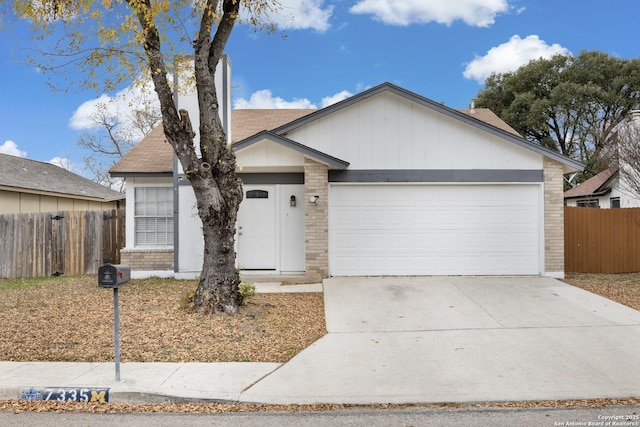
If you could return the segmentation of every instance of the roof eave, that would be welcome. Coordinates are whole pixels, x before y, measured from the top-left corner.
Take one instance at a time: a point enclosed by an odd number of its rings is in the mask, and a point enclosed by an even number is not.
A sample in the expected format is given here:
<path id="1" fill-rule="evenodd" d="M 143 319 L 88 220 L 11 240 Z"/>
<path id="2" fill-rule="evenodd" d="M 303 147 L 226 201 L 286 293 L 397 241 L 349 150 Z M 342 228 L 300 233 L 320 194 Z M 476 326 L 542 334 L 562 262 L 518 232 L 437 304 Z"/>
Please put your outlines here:
<path id="1" fill-rule="evenodd" d="M 126 195 L 110 197 L 105 197 L 82 195 L 67 193 L 61 193 L 57 192 L 19 187 L 0 185 L 0 191 L 8 191 L 16 193 L 24 193 L 44 196 L 55 197 L 79 200 L 83 200 L 99 202 L 109 202 L 124 199 Z"/>
<path id="2" fill-rule="evenodd" d="M 565 196 L 564 198 L 565 200 L 574 199 L 580 199 L 587 198 L 600 197 L 608 194 L 611 193 L 612 189 L 608 188 L 601 191 L 597 191 L 589 194 L 576 195 L 572 196 Z"/>
<path id="3" fill-rule="evenodd" d="M 152 178 L 161 177 L 173 177 L 173 172 L 141 172 L 109 172 L 109 176 L 116 178 L 123 178 L 148 177 Z"/>

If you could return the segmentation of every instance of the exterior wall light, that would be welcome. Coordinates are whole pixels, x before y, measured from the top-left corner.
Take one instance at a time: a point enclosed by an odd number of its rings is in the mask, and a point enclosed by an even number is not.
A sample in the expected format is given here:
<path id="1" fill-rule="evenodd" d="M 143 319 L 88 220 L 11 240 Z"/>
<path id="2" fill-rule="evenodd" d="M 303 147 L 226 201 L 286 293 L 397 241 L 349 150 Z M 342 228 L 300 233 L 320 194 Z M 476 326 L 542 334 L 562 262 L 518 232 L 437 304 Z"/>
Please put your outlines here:
<path id="1" fill-rule="evenodd" d="M 309 201 L 312 203 L 317 204 L 320 197 L 317 195 L 312 195 L 311 197 L 310 195 Z"/>

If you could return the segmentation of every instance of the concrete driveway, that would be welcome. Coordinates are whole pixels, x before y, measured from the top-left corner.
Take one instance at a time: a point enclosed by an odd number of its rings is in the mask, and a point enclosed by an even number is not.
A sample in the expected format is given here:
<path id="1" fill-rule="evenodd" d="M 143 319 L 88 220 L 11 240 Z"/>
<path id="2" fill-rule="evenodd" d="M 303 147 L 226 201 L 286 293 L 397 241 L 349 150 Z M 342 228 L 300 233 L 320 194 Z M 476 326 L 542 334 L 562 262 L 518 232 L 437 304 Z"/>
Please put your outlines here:
<path id="1" fill-rule="evenodd" d="M 328 334 L 278 369 L 243 392 L 240 400 L 273 403 L 354 403 L 365 404 L 388 403 L 504 401 L 563 399 L 580 399 L 640 396 L 640 312 L 549 278 L 530 277 L 412 277 L 408 278 L 332 278 L 324 281 L 326 316 Z"/>

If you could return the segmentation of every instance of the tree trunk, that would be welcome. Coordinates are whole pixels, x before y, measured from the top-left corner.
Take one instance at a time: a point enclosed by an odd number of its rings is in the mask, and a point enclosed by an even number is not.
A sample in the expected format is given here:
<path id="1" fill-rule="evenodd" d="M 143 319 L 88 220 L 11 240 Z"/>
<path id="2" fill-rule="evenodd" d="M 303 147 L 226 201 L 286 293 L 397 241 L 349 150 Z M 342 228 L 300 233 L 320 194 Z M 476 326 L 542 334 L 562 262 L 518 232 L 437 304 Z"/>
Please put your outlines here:
<path id="1" fill-rule="evenodd" d="M 196 195 L 200 217 L 203 222 L 204 248 L 203 266 L 198 287 L 194 299 L 194 308 L 200 313 L 231 314 L 237 313 L 240 300 L 238 288 L 240 282 L 239 273 L 235 265 L 235 227 L 238 208 L 242 198 L 242 185 L 235 172 L 235 157 L 230 148 L 225 150 L 217 167 L 212 170 L 205 169 L 204 176 L 195 177 L 191 180 Z"/>
<path id="2" fill-rule="evenodd" d="M 200 124 L 199 129 L 199 157 L 194 141 L 195 134 L 186 110 L 176 111 L 172 88 L 168 85 L 167 72 L 162 54 L 160 34 L 154 20 L 154 14 L 149 1 L 126 0 L 130 7 L 136 12 L 144 38 L 143 45 L 149 61 L 149 67 L 161 108 L 165 136 L 173 148 L 194 191 L 199 215 L 203 225 L 204 245 L 203 266 L 199 284 L 194 299 L 194 307 L 198 312 L 213 313 L 237 313 L 239 304 L 239 274 L 235 267 L 235 227 L 238 208 L 243 196 L 241 183 L 235 171 L 235 158 L 221 123 L 215 81 L 216 68 L 238 16 L 241 1 L 225 0 L 221 5 L 223 15 L 219 16 L 218 1 L 210 0 L 204 2 L 198 34 L 194 42 L 194 73 L 198 99 Z M 218 25 L 212 41 L 211 34 L 214 25 Z"/>

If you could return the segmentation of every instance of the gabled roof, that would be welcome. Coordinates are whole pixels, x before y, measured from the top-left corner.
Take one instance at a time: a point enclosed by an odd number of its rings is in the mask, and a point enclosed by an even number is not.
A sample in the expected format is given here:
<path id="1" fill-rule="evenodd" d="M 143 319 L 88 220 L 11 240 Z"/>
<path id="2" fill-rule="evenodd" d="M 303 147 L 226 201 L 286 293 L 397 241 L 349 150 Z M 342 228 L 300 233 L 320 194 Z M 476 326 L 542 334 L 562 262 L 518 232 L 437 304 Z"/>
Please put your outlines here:
<path id="1" fill-rule="evenodd" d="M 567 191 L 563 194 L 565 199 L 587 197 L 595 197 L 607 194 L 611 191 L 611 183 L 618 175 L 618 167 L 611 167 Z"/>
<path id="2" fill-rule="evenodd" d="M 156 176 L 171 175 L 173 166 L 173 149 L 166 139 L 161 125 L 155 128 L 133 148 L 115 165 L 109 171 L 112 176 L 134 176 L 139 174 L 146 176 Z M 310 109 L 235 109 L 232 113 L 232 144 L 245 139 L 262 131 L 270 130 L 283 124 L 304 116 L 316 110 Z"/>
<path id="3" fill-rule="evenodd" d="M 8 191 L 48 193 L 54 196 L 62 196 L 74 198 L 91 199 L 103 201 L 110 201 L 123 199 L 125 195 L 67 170 L 52 164 L 4 154 L 0 154 L 0 189 Z"/>
<path id="4" fill-rule="evenodd" d="M 261 131 L 270 130 L 289 122 L 307 115 L 318 110 L 312 109 L 234 109 L 231 114 L 232 118 L 232 144 L 236 143 L 254 135 Z"/>
<path id="5" fill-rule="evenodd" d="M 255 135 L 233 145 L 232 147 L 235 152 L 249 147 L 259 142 L 267 140 L 283 146 L 298 152 L 319 162 L 327 165 L 334 169 L 344 170 L 349 166 L 349 162 L 337 158 L 321 152 L 292 140 L 269 131 L 262 131 Z"/>
<path id="6" fill-rule="evenodd" d="M 389 83 L 384 83 L 325 108 L 319 110 L 307 109 L 234 109 L 231 114 L 232 122 L 232 144 L 243 143 L 240 149 L 246 146 L 244 141 L 250 138 L 253 144 L 257 141 L 252 137 L 263 131 L 270 131 L 268 136 L 276 142 L 291 141 L 284 144 L 293 149 L 292 141 L 286 138 L 288 132 L 383 92 L 387 91 L 424 106 L 450 117 L 495 135 L 517 145 L 560 162 L 565 166 L 565 173 L 585 169 L 583 164 L 558 153 L 525 140 L 511 127 L 490 110 L 482 108 L 456 110 Z M 112 176 L 159 175 L 171 175 L 173 166 L 173 150 L 164 137 L 162 126 L 158 126 L 109 171 Z M 284 138 L 276 141 L 276 135 Z M 345 162 L 337 158 L 338 162 Z"/>
<path id="7" fill-rule="evenodd" d="M 530 142 L 523 138 L 507 125 L 499 127 L 493 124 L 483 121 L 478 117 L 449 107 L 387 82 L 367 90 L 330 106 L 288 123 L 273 130 L 277 134 L 284 135 L 298 128 L 306 125 L 314 121 L 384 92 L 389 92 L 436 111 L 447 116 L 488 132 L 520 146 L 557 161 L 565 165 L 565 172 L 585 170 L 583 164 L 554 151 Z"/>
<path id="8" fill-rule="evenodd" d="M 172 175 L 173 171 L 173 149 L 166 139 L 161 124 L 155 128 L 137 144 L 118 162 L 109 170 L 110 175 L 116 177 L 125 175 L 140 174 L 146 176 L 153 176 Z"/>

